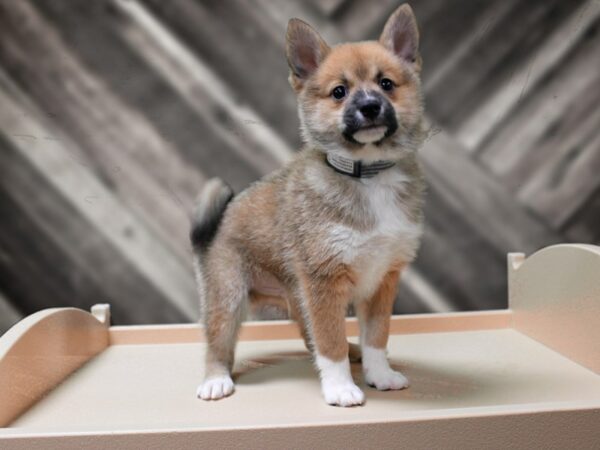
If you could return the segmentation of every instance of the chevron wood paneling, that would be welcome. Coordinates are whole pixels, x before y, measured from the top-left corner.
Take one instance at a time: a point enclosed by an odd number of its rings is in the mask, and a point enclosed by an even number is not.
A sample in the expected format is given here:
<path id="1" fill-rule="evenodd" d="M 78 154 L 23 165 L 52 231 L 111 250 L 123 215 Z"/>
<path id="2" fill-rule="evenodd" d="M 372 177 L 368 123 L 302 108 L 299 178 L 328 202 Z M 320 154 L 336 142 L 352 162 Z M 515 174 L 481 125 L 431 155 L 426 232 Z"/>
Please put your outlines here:
<path id="1" fill-rule="evenodd" d="M 112 302 L 115 323 L 195 321 L 198 313 L 187 238 L 191 205 L 204 180 L 219 175 L 238 191 L 283 164 L 301 147 L 295 99 L 287 81 L 283 39 L 288 18 L 297 16 L 315 25 L 330 43 L 376 38 L 387 16 L 401 1 L 338 0 L 293 2 L 261 0 L 100 0 L 92 2 L 69 0 L 0 0 L 0 315 L 7 317 L 0 325 L 45 307 Z M 505 252 L 530 251 L 560 241 L 600 242 L 600 87 L 597 64 L 600 47 L 600 4 L 593 0 L 519 2 L 515 0 L 414 0 L 412 4 L 421 28 L 424 88 L 431 136 L 420 154 L 429 185 L 422 253 L 403 280 L 395 308 L 396 313 L 495 308 L 506 305 Z"/>

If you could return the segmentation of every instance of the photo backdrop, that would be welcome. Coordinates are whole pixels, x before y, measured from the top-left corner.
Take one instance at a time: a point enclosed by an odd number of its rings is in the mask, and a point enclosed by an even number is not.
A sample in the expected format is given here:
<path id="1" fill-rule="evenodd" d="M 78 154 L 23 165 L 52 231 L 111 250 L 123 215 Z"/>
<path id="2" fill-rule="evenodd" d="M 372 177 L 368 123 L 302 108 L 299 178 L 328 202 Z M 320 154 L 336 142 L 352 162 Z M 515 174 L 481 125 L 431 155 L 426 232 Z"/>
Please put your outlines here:
<path id="1" fill-rule="evenodd" d="M 46 307 L 73 306 L 88 309 L 93 303 L 110 302 L 116 324 L 196 321 L 199 316 L 188 241 L 189 210 L 204 181 L 218 175 L 239 191 L 281 165 L 301 146 L 295 100 L 288 82 L 283 39 L 288 18 L 299 17 L 315 26 L 329 43 L 377 38 L 388 15 L 402 2 L 389 0 L 308 0 L 300 3 L 259 0 L 172 1 L 148 0 L 0 0 L 0 333 L 21 317 Z M 530 252 L 556 242 L 600 243 L 600 34 L 600 2 L 591 0 L 413 0 L 412 4 L 420 27 L 429 139 L 419 155 L 428 181 L 425 236 L 418 259 L 404 275 L 394 312 L 404 313 L 501 308 L 506 306 L 506 252 Z"/>

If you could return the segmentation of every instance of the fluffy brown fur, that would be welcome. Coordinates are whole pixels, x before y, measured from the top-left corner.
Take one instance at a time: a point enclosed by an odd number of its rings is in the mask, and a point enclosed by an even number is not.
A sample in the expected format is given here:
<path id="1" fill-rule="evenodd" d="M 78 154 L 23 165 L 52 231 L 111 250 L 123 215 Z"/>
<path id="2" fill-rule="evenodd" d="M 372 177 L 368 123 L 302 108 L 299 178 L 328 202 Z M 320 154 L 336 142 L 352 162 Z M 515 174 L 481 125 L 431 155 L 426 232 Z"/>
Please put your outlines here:
<path id="1" fill-rule="evenodd" d="M 361 327 L 361 343 L 367 381 L 380 389 L 399 389 L 408 385 L 402 375 L 390 369 L 384 354 L 389 332 L 389 320 L 401 270 L 415 257 L 421 232 L 423 182 L 415 154 L 424 140 L 417 27 L 410 7 L 403 5 L 389 19 L 379 41 L 344 44 L 330 48 L 310 26 L 295 18 L 289 22 L 287 37 L 287 56 L 291 71 L 290 82 L 297 94 L 305 148 L 285 167 L 255 183 L 228 203 L 230 191 L 216 180 L 200 200 L 199 211 L 210 211 L 209 215 L 198 218 L 193 231 L 197 273 L 207 342 L 206 377 L 197 394 L 203 399 L 216 399 L 232 393 L 233 384 L 230 378 L 238 329 L 250 299 L 287 304 L 292 318 L 298 321 L 307 346 L 314 354 L 321 377 L 324 396 L 328 403 L 346 406 L 363 403 L 364 397 L 348 375 L 347 364 L 349 347 L 346 339 L 344 321 L 348 305 L 353 302 Z M 353 142 L 343 135 L 349 102 L 361 91 L 377 93 L 392 105 L 398 127 L 393 134 L 373 143 Z M 335 171 L 325 163 L 327 152 L 336 152 L 347 157 L 366 162 L 384 159 L 394 161 L 395 166 L 369 179 L 353 178 Z M 340 100 L 332 97 L 332 90 L 339 85 L 345 86 L 346 97 Z M 382 90 L 382 77 L 392 81 L 393 90 Z M 352 348 L 353 357 L 357 359 L 357 348 Z"/>

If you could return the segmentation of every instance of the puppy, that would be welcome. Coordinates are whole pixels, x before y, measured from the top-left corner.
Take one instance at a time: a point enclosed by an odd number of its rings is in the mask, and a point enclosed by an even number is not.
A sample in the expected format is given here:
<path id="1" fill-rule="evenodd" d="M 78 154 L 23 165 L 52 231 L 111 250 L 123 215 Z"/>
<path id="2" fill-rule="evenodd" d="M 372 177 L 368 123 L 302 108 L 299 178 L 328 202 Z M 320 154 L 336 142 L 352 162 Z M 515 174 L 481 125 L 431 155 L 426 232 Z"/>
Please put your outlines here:
<path id="1" fill-rule="evenodd" d="M 418 29 L 411 8 L 405 3 L 390 16 L 378 41 L 347 43 L 330 48 L 314 29 L 301 20 L 293 19 L 288 23 L 286 47 L 291 86 L 297 94 L 304 148 L 288 165 L 257 182 L 234 198 L 232 191 L 221 180 L 211 179 L 201 193 L 191 232 L 196 273 L 201 300 L 207 344 L 205 380 L 198 389 L 198 396 L 205 400 L 221 398 L 233 393 L 234 385 L 231 376 L 237 333 L 250 299 L 283 299 L 288 305 L 290 317 L 296 320 L 319 373 L 323 395 L 327 404 L 343 406 L 361 405 L 366 397 L 350 376 L 349 345 L 345 335 L 345 313 L 352 302 L 359 320 L 363 372 L 366 383 L 380 390 L 403 389 L 409 385 L 405 376 L 389 367 L 386 355 L 390 317 L 401 271 L 414 259 L 422 232 L 422 197 L 424 186 L 416 155 L 425 138 L 420 78 L 421 59 L 418 52 Z"/>

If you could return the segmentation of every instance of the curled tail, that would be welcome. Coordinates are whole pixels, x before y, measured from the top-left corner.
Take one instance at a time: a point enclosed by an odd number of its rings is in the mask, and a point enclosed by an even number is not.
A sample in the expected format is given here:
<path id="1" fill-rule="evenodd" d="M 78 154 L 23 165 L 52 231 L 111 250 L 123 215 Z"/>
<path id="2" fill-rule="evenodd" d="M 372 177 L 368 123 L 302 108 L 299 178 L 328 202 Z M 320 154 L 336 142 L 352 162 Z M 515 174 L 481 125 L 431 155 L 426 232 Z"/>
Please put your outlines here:
<path id="1" fill-rule="evenodd" d="M 199 197 L 192 219 L 192 223 L 190 233 L 190 240 L 195 251 L 204 251 L 212 241 L 217 231 L 223 215 L 228 204 L 234 196 L 232 189 L 224 182 L 217 178 L 212 178 L 204 185 Z"/>

